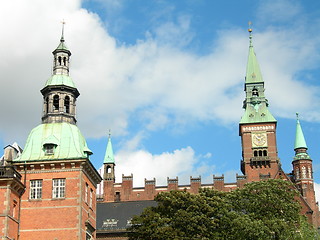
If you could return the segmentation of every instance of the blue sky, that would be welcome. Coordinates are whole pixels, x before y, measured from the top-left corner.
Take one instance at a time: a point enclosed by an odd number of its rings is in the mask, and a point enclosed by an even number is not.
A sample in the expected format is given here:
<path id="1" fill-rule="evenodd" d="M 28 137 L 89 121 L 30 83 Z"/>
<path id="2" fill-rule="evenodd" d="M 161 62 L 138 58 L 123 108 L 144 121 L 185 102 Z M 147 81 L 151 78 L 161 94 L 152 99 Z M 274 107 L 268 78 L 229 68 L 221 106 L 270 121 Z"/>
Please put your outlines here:
<path id="1" fill-rule="evenodd" d="M 121 181 L 121 174 L 134 174 L 134 184 L 141 186 L 144 178 L 157 178 L 157 185 L 165 184 L 167 176 L 172 178 L 178 176 L 180 183 L 188 183 L 189 176 L 202 176 L 203 182 L 212 182 L 212 174 L 220 175 L 224 172 L 227 181 L 234 181 L 235 174 L 240 172 L 241 147 L 238 132 L 238 123 L 242 115 L 243 87 L 248 50 L 248 21 L 252 22 L 254 46 L 265 82 L 266 94 L 270 104 L 270 110 L 278 121 L 277 133 L 278 149 L 283 168 L 287 172 L 291 171 L 295 130 L 295 112 L 299 112 L 310 154 L 314 161 L 314 172 L 315 182 L 320 183 L 320 104 L 319 93 L 320 65 L 320 2 L 315 0 L 301 1 L 280 0 L 276 1 L 232 1 L 188 0 L 182 1 L 110 0 L 29 1 L 16 0 L 3 3 L 0 12 L 0 25 L 5 37 L 1 38 L 0 61 L 2 93 L 0 97 L 3 111 L 0 121 L 0 143 L 4 146 L 16 141 L 23 147 L 30 130 L 40 123 L 42 98 L 39 91 L 51 74 L 52 53 L 60 38 L 62 18 L 66 20 L 65 33 L 66 44 L 72 52 L 71 75 L 81 94 L 77 106 L 78 125 L 94 154 L 91 158 L 97 169 L 102 165 L 109 129 L 111 129 L 113 146 L 115 154 L 117 182 Z"/>

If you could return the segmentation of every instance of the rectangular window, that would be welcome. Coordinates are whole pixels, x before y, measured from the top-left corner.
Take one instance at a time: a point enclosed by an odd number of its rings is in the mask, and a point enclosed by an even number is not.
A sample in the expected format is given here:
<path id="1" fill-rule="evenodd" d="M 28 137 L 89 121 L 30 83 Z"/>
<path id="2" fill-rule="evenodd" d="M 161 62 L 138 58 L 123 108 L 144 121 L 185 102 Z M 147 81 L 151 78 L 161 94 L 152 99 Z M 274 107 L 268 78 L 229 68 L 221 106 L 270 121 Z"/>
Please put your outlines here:
<path id="1" fill-rule="evenodd" d="M 86 182 L 85 191 L 85 202 L 88 203 L 88 185 Z"/>
<path id="2" fill-rule="evenodd" d="M 52 197 L 55 198 L 64 198 L 65 196 L 65 179 L 53 179 L 53 186 Z"/>
<path id="3" fill-rule="evenodd" d="M 42 197 L 42 180 L 30 180 L 30 199 L 41 199 Z"/>
<path id="4" fill-rule="evenodd" d="M 89 205 L 92 209 L 93 197 L 93 191 L 94 190 L 90 189 L 90 200 Z"/>

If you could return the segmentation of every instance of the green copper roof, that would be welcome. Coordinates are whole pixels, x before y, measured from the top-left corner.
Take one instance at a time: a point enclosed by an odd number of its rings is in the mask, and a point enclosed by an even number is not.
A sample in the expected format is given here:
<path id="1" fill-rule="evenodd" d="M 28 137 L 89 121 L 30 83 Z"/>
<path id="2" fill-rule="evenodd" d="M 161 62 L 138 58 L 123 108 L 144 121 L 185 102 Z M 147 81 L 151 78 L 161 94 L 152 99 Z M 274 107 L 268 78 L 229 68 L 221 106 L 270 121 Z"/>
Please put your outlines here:
<path id="1" fill-rule="evenodd" d="M 106 153 L 104 159 L 104 163 L 115 163 L 113 152 L 111 140 L 110 136 L 109 135 L 108 142 L 106 150 Z"/>
<path id="2" fill-rule="evenodd" d="M 263 82 L 262 75 L 260 69 L 252 43 L 252 36 L 250 31 L 250 39 L 249 52 L 246 73 L 246 83 L 252 83 Z"/>
<path id="3" fill-rule="evenodd" d="M 58 46 L 54 51 L 55 52 L 60 50 L 61 52 L 61 50 L 65 52 L 67 52 L 71 54 L 67 46 L 66 46 L 64 38 L 63 33 L 62 34 L 59 45 Z"/>
<path id="4" fill-rule="evenodd" d="M 66 75 L 52 75 L 47 81 L 45 85 L 45 87 L 48 86 L 59 85 L 63 85 L 68 86 L 73 88 L 77 88 L 76 87 L 71 77 L 70 77 Z"/>
<path id="5" fill-rule="evenodd" d="M 67 123 L 48 123 L 46 124 L 42 124 L 34 128 L 29 135 L 24 149 L 20 157 L 19 157 L 13 161 L 29 161 L 46 160 L 67 159 L 88 158 L 92 153 L 87 146 L 85 139 L 76 125 Z M 45 154 L 45 145 L 50 144 L 55 146 L 52 154 Z"/>
<path id="6" fill-rule="evenodd" d="M 296 136 L 295 140 L 294 149 L 301 148 L 306 148 L 307 150 L 307 146 L 302 129 L 300 124 L 299 117 L 298 113 L 297 112 L 297 116 L 296 131 Z"/>
<path id="7" fill-rule="evenodd" d="M 262 103 L 254 105 L 248 106 L 247 105 L 245 112 L 240 121 L 240 124 L 251 123 L 258 123 L 273 122 L 277 122 L 277 121 L 270 112 L 265 104 L 260 104 Z"/>

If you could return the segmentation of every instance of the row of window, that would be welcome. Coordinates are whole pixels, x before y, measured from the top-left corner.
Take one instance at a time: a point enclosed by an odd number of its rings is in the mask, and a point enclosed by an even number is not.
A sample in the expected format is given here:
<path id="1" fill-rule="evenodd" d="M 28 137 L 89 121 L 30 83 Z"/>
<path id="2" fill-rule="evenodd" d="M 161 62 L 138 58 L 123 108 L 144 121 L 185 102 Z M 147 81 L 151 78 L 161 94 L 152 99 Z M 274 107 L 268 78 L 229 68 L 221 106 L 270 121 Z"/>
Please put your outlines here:
<path id="1" fill-rule="evenodd" d="M 70 97 L 68 96 L 67 95 L 64 99 L 64 112 L 69 113 L 70 113 Z M 59 109 L 59 97 L 58 95 L 54 95 L 53 100 L 53 109 L 54 111 L 58 111 Z M 47 96 L 46 101 L 46 111 L 48 114 L 49 110 L 49 99 Z"/>
<path id="2" fill-rule="evenodd" d="M 55 61 L 58 60 L 58 65 L 62 65 L 60 66 L 64 65 L 62 66 L 67 66 L 67 59 L 68 58 L 59 56 L 56 60 L 55 58 Z"/>
<path id="3" fill-rule="evenodd" d="M 66 179 L 62 178 L 63 179 L 53 179 L 52 182 L 52 198 L 65 198 Z M 41 199 L 42 197 L 42 192 L 43 180 L 30 180 L 30 199 Z M 88 187 L 90 186 L 86 182 L 85 189 L 85 201 L 92 209 L 93 205 L 93 189 Z"/>
<path id="4" fill-rule="evenodd" d="M 52 198 L 65 198 L 65 188 L 66 184 L 65 183 L 65 179 L 53 179 L 52 184 Z M 30 183 L 30 194 L 29 198 L 32 199 L 41 199 L 42 197 L 42 192 L 43 180 L 31 180 Z"/>

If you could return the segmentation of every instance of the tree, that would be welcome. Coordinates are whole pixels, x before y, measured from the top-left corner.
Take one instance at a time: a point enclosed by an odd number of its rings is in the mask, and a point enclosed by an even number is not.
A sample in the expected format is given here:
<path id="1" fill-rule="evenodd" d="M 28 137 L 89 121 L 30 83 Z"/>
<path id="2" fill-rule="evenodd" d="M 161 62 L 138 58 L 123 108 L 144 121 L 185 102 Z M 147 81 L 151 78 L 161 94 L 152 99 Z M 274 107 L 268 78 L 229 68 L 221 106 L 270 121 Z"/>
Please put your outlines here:
<path id="1" fill-rule="evenodd" d="M 250 240 L 261 239 L 265 240 L 270 239 L 319 239 L 315 231 L 299 213 L 300 209 L 299 203 L 295 200 L 296 192 L 289 182 L 282 180 L 270 180 L 246 184 L 244 188 L 229 192 L 222 192 L 211 189 L 203 189 L 196 196 L 185 191 L 174 191 L 161 193 L 157 195 L 155 199 L 159 205 L 155 207 L 146 208 L 140 216 L 135 216 L 132 220 L 132 226 L 130 229 L 129 239 L 133 240 L 140 239 L 148 240 L 173 239 L 213 239 L 217 240 L 222 239 L 243 239 Z"/>

